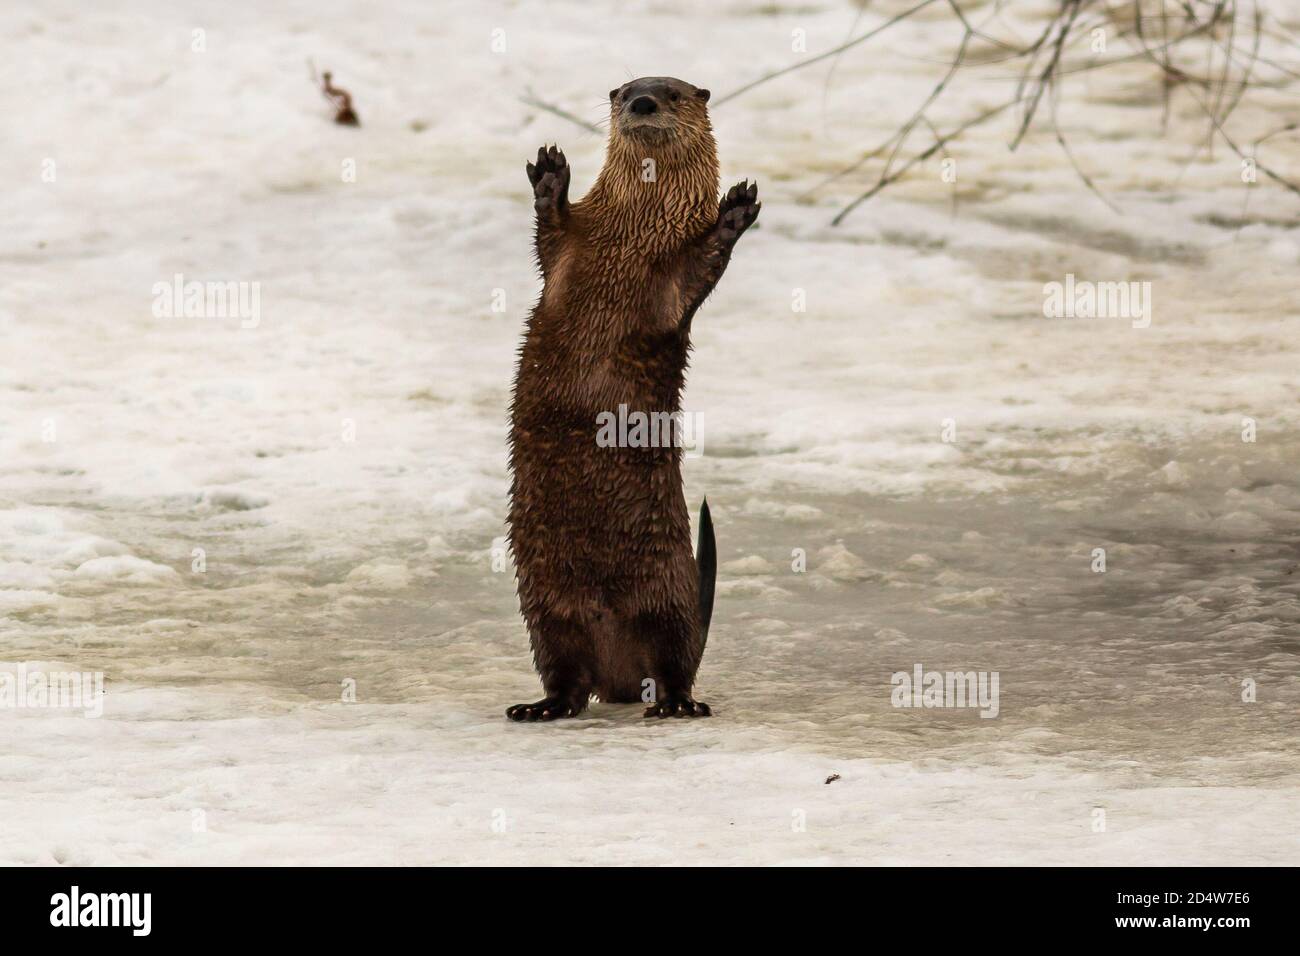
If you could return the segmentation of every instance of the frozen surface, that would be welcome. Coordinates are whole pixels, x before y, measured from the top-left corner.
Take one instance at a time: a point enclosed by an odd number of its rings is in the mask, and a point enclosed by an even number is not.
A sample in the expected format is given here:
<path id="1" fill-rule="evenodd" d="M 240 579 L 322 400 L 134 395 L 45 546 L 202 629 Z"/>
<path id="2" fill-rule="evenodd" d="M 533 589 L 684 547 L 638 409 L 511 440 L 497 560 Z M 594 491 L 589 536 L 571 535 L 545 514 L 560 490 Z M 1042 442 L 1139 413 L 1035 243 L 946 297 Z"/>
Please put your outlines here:
<path id="1" fill-rule="evenodd" d="M 581 194 L 600 168 L 602 138 L 519 101 L 525 89 L 599 122 L 609 88 L 637 74 L 675 74 L 722 94 L 791 61 L 791 30 L 805 29 L 811 54 L 843 41 L 859 16 L 855 6 L 541 3 L 272 4 L 138 3 L 114 11 L 52 0 L 1 10 L 4 224 L 0 250 L 0 666 L 105 672 L 107 694 L 99 720 L 51 710 L 0 710 L 0 863 L 1300 863 L 1300 478 L 1300 235 L 1297 198 L 1265 182 L 1249 191 L 1229 150 L 1205 151 L 1196 102 L 1175 90 L 1167 135 L 1151 68 L 1080 75 L 1059 110 L 1076 156 L 1124 214 L 1087 194 L 1046 130 L 1009 153 L 1012 116 L 955 144 L 957 205 L 936 159 L 832 229 L 827 222 L 880 167 L 817 186 L 902 123 L 941 75 L 959 34 L 940 14 L 716 108 L 724 181 L 758 177 L 765 211 L 699 318 L 687 405 L 704 417 L 706 454 L 686 465 L 689 500 L 709 494 L 724 568 L 699 691 L 718 713 L 711 721 L 643 723 L 638 708 L 595 705 L 584 718 L 554 726 L 508 725 L 503 707 L 538 693 L 508 574 L 492 571 L 506 506 L 505 409 L 520 325 L 537 291 L 524 160 L 544 141 L 565 147 Z M 892 708 L 890 673 L 925 668 L 1000 672 L 1000 714 Z M 1044 319 L 1041 289 L 1065 277 L 1153 283 L 1152 327 L 1117 319 Z M 261 320 L 155 318 L 151 287 L 174 276 L 260 283 Z M 1267 85 L 1231 121 L 1244 144 L 1293 119 L 1300 83 L 1266 70 Z M 362 128 L 336 128 L 308 80 L 308 57 L 354 94 Z M 962 110 L 993 102 L 1013 81 L 993 67 L 955 92 Z M 1300 179 L 1295 136 L 1271 139 L 1260 157 Z M 1297 70 L 1295 48 L 1270 38 L 1264 53 Z M 1257 442 L 1241 441 L 1243 416 L 1257 421 Z M 1091 571 L 1093 548 L 1107 549 L 1107 572 Z M 1275 30 L 1300 30 L 1294 9 Z"/>

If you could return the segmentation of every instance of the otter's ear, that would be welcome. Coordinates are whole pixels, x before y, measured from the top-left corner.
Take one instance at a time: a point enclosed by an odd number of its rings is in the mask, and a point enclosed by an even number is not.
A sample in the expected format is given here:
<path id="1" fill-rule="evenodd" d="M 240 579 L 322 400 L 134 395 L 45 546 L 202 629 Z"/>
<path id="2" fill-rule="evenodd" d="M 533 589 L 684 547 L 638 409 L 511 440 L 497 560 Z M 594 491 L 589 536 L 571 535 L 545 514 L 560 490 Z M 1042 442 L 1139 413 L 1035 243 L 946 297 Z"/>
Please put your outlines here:
<path id="1" fill-rule="evenodd" d="M 611 90 L 609 94 L 609 98 L 612 103 L 619 93 L 619 89 L 615 89 Z"/>
<path id="2" fill-rule="evenodd" d="M 710 91 L 707 89 L 696 89 L 695 96 L 704 102 L 707 103 L 710 97 Z"/>

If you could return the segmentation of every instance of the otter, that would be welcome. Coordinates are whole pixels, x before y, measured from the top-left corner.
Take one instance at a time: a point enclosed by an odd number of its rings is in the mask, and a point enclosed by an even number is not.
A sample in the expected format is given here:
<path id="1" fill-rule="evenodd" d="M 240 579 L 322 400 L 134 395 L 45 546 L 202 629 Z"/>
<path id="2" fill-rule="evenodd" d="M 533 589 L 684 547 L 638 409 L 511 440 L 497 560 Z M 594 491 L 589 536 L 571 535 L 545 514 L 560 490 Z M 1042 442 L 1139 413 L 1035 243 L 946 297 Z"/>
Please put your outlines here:
<path id="1" fill-rule="evenodd" d="M 737 241 L 759 214 L 756 184 L 738 183 L 719 201 L 719 169 L 707 105 L 710 92 L 674 78 L 649 76 L 610 91 L 610 128 L 604 164 L 593 186 L 580 201 L 569 202 L 570 167 L 558 147 L 542 147 L 526 166 L 536 213 L 535 256 L 544 282 L 541 297 L 525 326 L 511 404 L 509 541 L 515 562 L 518 596 L 545 697 L 505 711 L 515 721 L 555 720 L 581 714 L 592 696 L 611 703 L 646 702 L 645 717 L 708 717 L 712 708 L 692 696 L 712 612 L 716 554 L 707 501 L 701 507 L 697 558 L 692 558 L 689 515 L 682 486 L 680 428 L 657 447 L 609 447 L 598 439 L 598 421 L 623 407 L 677 427 L 693 317 L 722 276 Z"/>

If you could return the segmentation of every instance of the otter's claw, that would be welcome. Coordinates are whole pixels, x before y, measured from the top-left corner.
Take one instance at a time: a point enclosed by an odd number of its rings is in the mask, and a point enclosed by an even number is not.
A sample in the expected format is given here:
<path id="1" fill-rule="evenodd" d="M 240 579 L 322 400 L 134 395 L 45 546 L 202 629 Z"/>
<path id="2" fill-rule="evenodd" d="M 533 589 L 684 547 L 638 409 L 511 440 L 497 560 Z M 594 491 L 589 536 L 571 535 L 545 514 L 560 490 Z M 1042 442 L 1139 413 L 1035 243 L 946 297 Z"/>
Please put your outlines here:
<path id="1" fill-rule="evenodd" d="M 757 202 L 757 183 L 751 184 L 746 180 L 732 187 L 723 198 L 720 204 L 718 221 L 716 227 L 720 238 L 727 243 L 734 243 L 739 237 L 756 219 L 761 208 L 761 203 Z"/>
<path id="2" fill-rule="evenodd" d="M 526 168 L 530 182 L 534 190 L 536 212 L 540 215 L 563 214 L 568 208 L 568 191 L 570 180 L 570 169 L 563 153 L 556 146 L 544 147 L 539 148 L 536 163 L 527 163 Z"/>
<path id="3" fill-rule="evenodd" d="M 551 697 L 529 704 L 517 704 L 507 709 L 506 715 L 510 720 L 518 722 L 527 721 L 549 721 L 561 718 L 575 717 L 585 708 L 575 702 Z"/>
<path id="4" fill-rule="evenodd" d="M 664 718 L 673 717 L 711 717 L 711 708 L 705 703 L 696 701 L 685 695 L 670 695 L 646 708 L 643 715 L 647 718 L 652 717 Z"/>

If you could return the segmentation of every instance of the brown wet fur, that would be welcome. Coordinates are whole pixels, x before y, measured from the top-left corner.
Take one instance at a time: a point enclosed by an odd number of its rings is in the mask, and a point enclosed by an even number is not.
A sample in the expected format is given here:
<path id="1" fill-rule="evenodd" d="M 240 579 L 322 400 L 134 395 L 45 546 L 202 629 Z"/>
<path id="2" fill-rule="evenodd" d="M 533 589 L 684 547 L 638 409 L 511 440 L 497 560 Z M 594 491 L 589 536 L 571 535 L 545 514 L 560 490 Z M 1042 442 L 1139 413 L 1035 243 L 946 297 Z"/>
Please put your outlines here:
<path id="1" fill-rule="evenodd" d="M 707 109 L 708 92 L 672 78 L 644 78 L 610 92 L 611 122 L 605 162 L 591 190 L 579 202 L 568 202 L 569 166 L 558 148 L 543 148 L 528 169 L 537 214 L 536 253 L 545 286 L 527 325 L 514 387 L 510 438 L 512 478 L 509 522 L 520 604 L 546 697 L 506 711 L 516 721 L 576 716 L 593 695 L 606 702 L 642 702 L 653 680 L 647 716 L 708 716 L 709 707 L 691 695 L 706 638 L 677 447 L 637 448 L 599 447 L 596 439 L 600 412 L 678 412 L 688 357 L 691 319 L 727 265 L 735 241 L 757 216 L 756 187 L 736 186 L 719 204 L 716 150 Z M 655 182 L 642 180 L 645 159 L 654 160 Z"/>

